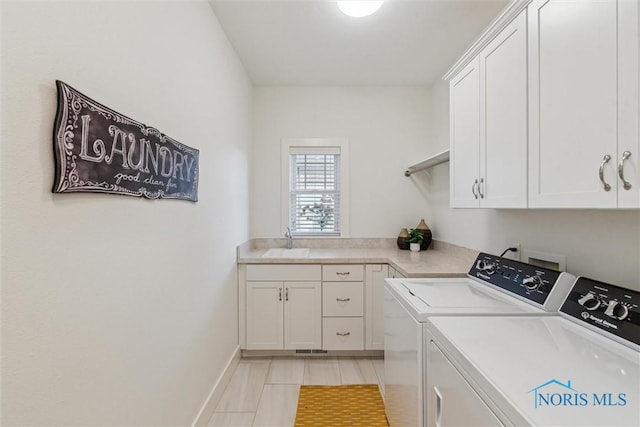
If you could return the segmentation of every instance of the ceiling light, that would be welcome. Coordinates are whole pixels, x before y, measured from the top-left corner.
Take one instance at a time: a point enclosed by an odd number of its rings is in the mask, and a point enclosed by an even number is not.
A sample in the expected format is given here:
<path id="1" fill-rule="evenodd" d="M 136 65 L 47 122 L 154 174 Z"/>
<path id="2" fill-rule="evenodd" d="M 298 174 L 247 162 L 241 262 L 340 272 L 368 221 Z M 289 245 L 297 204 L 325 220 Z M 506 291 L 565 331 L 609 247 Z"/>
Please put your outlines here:
<path id="1" fill-rule="evenodd" d="M 383 0 L 374 1 L 364 0 L 338 0 L 337 3 L 339 9 L 345 14 L 349 16 L 358 18 L 368 16 L 376 12 L 383 4 Z"/>

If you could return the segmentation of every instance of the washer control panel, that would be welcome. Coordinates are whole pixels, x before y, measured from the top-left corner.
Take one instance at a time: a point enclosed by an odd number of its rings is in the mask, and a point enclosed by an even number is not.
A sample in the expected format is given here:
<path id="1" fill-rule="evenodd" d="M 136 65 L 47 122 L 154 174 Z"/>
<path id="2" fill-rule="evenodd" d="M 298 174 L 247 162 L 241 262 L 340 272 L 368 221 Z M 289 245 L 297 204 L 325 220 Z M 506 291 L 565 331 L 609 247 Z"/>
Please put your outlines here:
<path id="1" fill-rule="evenodd" d="M 640 292 L 630 290 L 584 277 L 579 277 L 573 287 L 562 306 L 560 311 L 580 321 L 607 332 L 632 343 L 640 346 Z"/>
<path id="2" fill-rule="evenodd" d="M 564 273 L 525 263 L 484 253 L 480 253 L 470 271 L 469 276 L 498 287 L 510 293 L 544 306 L 559 278 Z M 564 298 L 564 294 L 555 307 L 551 307 L 549 311 L 556 311 Z"/>

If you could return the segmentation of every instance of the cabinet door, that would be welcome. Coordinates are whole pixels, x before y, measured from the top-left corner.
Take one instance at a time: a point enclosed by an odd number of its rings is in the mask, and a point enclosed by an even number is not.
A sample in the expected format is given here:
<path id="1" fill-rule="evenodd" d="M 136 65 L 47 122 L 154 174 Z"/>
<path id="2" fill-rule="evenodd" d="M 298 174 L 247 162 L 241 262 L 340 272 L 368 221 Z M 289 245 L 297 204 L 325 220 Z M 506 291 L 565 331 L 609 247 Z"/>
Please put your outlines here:
<path id="1" fill-rule="evenodd" d="M 592 0 L 572 1 L 536 0 L 528 6 L 529 40 L 529 111 L 530 115 L 529 138 L 529 207 L 551 207 L 600 208 L 616 206 L 617 179 L 615 174 L 617 142 L 617 53 L 617 2 Z M 598 174 L 602 164 L 603 180 L 612 186 L 610 191 L 605 191 Z M 605 156 L 612 159 L 605 163 Z"/>
<path id="2" fill-rule="evenodd" d="M 255 282 L 247 281 L 246 286 L 246 348 L 251 350 L 270 349 L 283 349 L 283 282 Z"/>
<path id="3" fill-rule="evenodd" d="M 479 87 L 479 61 L 477 57 L 450 81 L 450 207 L 459 208 L 478 207 L 479 203 L 477 191 L 477 185 L 479 181 L 479 124 L 480 120 Z"/>
<path id="4" fill-rule="evenodd" d="M 480 207 L 495 208 L 525 208 L 527 204 L 527 64 L 526 11 L 524 11 L 499 34 L 479 55 L 480 71 L 480 181 L 479 185 Z"/>
<path id="5" fill-rule="evenodd" d="M 489 427 L 496 427 L 504 425 L 471 387 L 460 373 L 431 340 L 428 345 L 427 392 L 428 409 L 427 414 L 427 427 L 460 427 L 464 426 Z"/>
<path id="6" fill-rule="evenodd" d="M 365 273 L 365 349 L 370 350 L 384 350 L 384 314 L 383 310 L 384 296 L 384 279 L 389 276 L 387 265 L 367 265 Z"/>
<path id="7" fill-rule="evenodd" d="M 284 310 L 284 349 L 318 349 L 322 348 L 322 314 L 321 310 L 322 302 L 321 282 L 284 282 L 284 297 L 285 301 Z"/>
<path id="8" fill-rule="evenodd" d="M 631 155 L 623 162 L 623 178 L 630 184 L 626 187 L 618 176 L 618 208 L 640 208 L 640 89 L 640 70 L 639 66 L 640 44 L 640 5 L 638 1 L 619 1 L 618 8 L 618 102 L 619 107 L 618 114 L 619 131 L 618 140 L 618 155 L 616 159 L 620 163 L 626 151 Z"/>

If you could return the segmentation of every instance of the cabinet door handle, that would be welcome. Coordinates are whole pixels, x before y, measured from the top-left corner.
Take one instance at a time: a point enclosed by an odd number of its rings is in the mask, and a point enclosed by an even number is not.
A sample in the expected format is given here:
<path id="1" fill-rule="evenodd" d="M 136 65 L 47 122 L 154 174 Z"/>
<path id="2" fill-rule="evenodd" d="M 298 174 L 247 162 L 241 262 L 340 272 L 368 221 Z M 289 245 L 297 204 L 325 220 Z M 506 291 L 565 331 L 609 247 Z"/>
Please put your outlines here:
<path id="1" fill-rule="evenodd" d="M 341 276 L 345 276 L 350 275 L 350 272 L 336 272 L 336 275 Z"/>
<path id="2" fill-rule="evenodd" d="M 604 157 L 599 169 L 599 176 L 600 180 L 602 183 L 605 191 L 609 191 L 611 190 L 611 186 L 607 183 L 605 182 L 604 177 L 604 168 L 606 164 L 610 161 L 611 157 L 610 155 L 606 154 Z"/>
<path id="3" fill-rule="evenodd" d="M 285 291 L 285 301 L 289 301 L 289 288 L 286 288 Z"/>
<path id="4" fill-rule="evenodd" d="M 484 182 L 484 178 L 481 178 L 478 185 L 478 192 L 480 196 L 481 199 L 484 199 L 484 195 L 482 191 L 481 190 L 481 186 Z"/>
<path id="5" fill-rule="evenodd" d="M 279 301 L 282 301 L 282 288 L 280 288 L 279 291 Z"/>
<path id="6" fill-rule="evenodd" d="M 434 392 L 436 396 L 436 404 L 435 425 L 437 427 L 441 427 L 442 425 L 442 408 L 443 400 L 441 392 L 439 391 L 437 387 L 433 387 Z"/>
<path id="7" fill-rule="evenodd" d="M 472 192 L 474 196 L 475 199 L 478 199 L 478 194 L 476 192 L 476 188 L 478 184 L 478 180 L 476 178 L 472 186 Z"/>
<path id="8" fill-rule="evenodd" d="M 350 300 L 350 298 L 336 298 L 336 301 L 339 302 L 349 302 Z"/>
<path id="9" fill-rule="evenodd" d="M 343 337 L 351 335 L 350 334 L 350 332 L 340 333 L 342 332 L 336 332 L 336 335 L 339 336 Z"/>
<path id="10" fill-rule="evenodd" d="M 631 156 L 631 152 L 629 151 L 624 151 L 624 152 L 620 161 L 618 165 L 618 174 L 623 183 L 623 187 L 625 190 L 629 190 L 633 187 L 632 186 L 629 182 L 624 179 L 624 162 Z"/>

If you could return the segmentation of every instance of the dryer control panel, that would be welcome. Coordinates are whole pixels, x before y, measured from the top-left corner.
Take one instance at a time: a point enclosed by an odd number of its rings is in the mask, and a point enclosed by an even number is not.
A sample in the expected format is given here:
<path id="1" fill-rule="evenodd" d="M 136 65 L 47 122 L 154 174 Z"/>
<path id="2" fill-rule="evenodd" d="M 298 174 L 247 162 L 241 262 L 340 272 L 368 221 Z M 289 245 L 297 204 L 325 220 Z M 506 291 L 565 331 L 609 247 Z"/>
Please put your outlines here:
<path id="1" fill-rule="evenodd" d="M 578 320 L 579 323 L 585 323 L 627 341 L 640 345 L 640 292 L 630 290 L 584 277 L 579 277 L 575 283 L 560 311 Z"/>
<path id="2" fill-rule="evenodd" d="M 569 274 L 521 262 L 484 253 L 480 253 L 467 275 L 476 280 L 493 285 L 510 294 L 540 305 L 547 311 L 558 311 L 575 278 Z"/>

